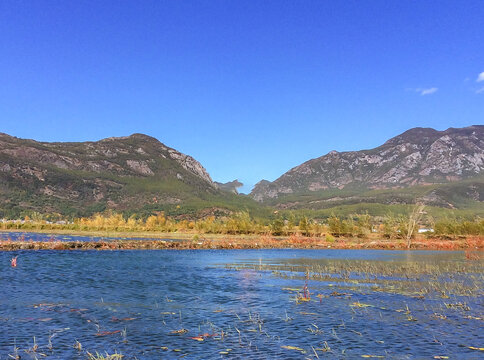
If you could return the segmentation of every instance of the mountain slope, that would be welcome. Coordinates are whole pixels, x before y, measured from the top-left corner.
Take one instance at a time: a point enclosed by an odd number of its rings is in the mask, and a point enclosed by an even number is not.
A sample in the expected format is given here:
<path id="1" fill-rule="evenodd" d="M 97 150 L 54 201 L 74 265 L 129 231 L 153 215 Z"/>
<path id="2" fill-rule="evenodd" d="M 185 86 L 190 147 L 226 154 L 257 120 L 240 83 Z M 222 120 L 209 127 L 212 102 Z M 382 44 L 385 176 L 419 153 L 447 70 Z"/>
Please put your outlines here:
<path id="1" fill-rule="evenodd" d="M 82 214 L 106 208 L 122 210 L 142 208 L 147 205 L 180 204 L 188 200 L 209 198 L 220 193 L 217 187 L 201 164 L 191 157 L 166 146 L 154 138 L 139 133 L 127 137 L 109 138 L 94 142 L 64 143 L 50 143 L 21 139 L 0 133 L 0 216 L 7 214 L 14 214 L 24 210 L 34 210 L 42 212 L 52 212 Z"/>
<path id="2" fill-rule="evenodd" d="M 256 200 L 273 204 L 298 203 L 298 207 L 308 205 L 308 197 L 311 201 L 322 200 L 332 200 L 335 204 L 342 199 L 341 193 L 351 194 L 353 203 L 362 202 L 362 194 L 372 189 L 392 189 L 384 200 L 381 195 L 375 202 L 389 203 L 397 192 L 392 190 L 421 185 L 437 184 L 458 181 L 478 176 L 484 168 L 484 125 L 475 125 L 470 127 L 440 131 L 428 128 L 415 128 L 393 138 L 375 149 L 346 152 L 333 151 L 326 155 L 306 162 L 292 169 L 273 182 L 263 180 L 255 186 L 250 195 Z M 446 199 L 441 199 L 436 202 L 445 203 Z M 482 184 L 482 179 L 476 182 Z M 478 186 L 480 192 L 482 187 Z"/>

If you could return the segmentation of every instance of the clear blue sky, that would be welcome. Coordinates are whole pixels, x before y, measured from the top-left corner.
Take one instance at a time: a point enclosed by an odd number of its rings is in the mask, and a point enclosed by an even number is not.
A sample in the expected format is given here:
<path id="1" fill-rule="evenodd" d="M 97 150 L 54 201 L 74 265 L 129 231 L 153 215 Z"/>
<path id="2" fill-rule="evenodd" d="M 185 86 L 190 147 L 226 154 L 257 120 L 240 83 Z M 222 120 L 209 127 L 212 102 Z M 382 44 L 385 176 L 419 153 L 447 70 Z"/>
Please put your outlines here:
<path id="1" fill-rule="evenodd" d="M 224 182 L 237 178 L 248 185 L 245 191 L 262 178 L 273 180 L 292 167 L 333 150 L 356 150 L 374 147 L 409 128 L 419 126 L 443 129 L 484 123 L 484 75 L 477 81 L 484 68 L 484 1 L 321 1 L 238 1 L 232 0 L 174 1 L 42 1 L 2 0 L 0 4 L 0 131 L 19 137 L 48 141 L 85 141 L 140 132 L 153 136 L 168 145 L 193 156 L 203 164 L 215 180 Z"/>

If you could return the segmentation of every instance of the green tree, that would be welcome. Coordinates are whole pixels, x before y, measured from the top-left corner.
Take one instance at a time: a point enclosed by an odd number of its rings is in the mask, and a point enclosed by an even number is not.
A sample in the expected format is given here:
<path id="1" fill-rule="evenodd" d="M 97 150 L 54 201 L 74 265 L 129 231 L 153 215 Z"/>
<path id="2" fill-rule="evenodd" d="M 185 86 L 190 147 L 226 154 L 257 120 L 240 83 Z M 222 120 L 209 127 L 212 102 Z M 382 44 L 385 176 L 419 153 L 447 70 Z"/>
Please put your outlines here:
<path id="1" fill-rule="evenodd" d="M 304 216 L 300 219 L 298 227 L 303 236 L 309 236 L 310 234 L 310 224 L 307 218 L 307 217 Z"/>
<path id="2" fill-rule="evenodd" d="M 282 218 L 278 217 L 271 222 L 270 226 L 272 235 L 277 236 L 279 236 L 283 234 L 284 224 L 284 220 L 283 222 Z"/>

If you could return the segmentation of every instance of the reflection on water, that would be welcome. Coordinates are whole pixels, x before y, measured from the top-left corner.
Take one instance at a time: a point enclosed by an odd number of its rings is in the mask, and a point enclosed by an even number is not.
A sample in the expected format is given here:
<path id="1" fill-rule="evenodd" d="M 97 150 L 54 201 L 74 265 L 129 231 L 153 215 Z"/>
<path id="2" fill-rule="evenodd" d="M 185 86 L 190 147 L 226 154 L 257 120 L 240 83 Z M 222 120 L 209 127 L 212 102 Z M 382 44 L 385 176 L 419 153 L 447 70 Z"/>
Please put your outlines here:
<path id="1" fill-rule="evenodd" d="M 476 348 L 483 347 L 483 262 L 466 260 L 462 252 L 350 250 L 222 250 L 164 251 L 52 251 L 0 253 L 0 360 L 17 351 L 23 358 L 85 359 L 88 353 L 122 353 L 125 359 L 209 359 L 213 358 L 252 359 L 360 358 L 365 355 L 415 359 L 448 356 L 452 358 L 477 358 L 483 353 Z M 306 269 L 309 273 L 310 301 L 298 301 L 297 296 L 304 286 Z M 18 255 L 18 268 L 10 268 L 10 257 Z"/>

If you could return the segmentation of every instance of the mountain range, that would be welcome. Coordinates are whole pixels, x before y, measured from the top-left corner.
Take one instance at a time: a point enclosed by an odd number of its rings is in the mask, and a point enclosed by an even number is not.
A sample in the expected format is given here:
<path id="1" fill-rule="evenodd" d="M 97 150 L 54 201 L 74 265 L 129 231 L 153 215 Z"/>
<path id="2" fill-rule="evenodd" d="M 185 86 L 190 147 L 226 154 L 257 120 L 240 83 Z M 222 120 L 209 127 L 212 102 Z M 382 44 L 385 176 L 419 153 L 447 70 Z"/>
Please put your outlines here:
<path id="1" fill-rule="evenodd" d="M 254 188 L 250 194 L 255 200 L 285 208 L 333 206 L 339 204 L 363 202 L 403 203 L 414 202 L 416 188 L 421 201 L 438 206 L 453 207 L 447 196 L 437 189 L 439 184 L 447 188 L 460 184 L 464 181 L 468 193 L 463 196 L 478 201 L 484 201 L 484 192 L 482 180 L 480 176 L 484 168 L 484 126 L 477 125 L 463 128 L 450 128 L 444 131 L 439 131 L 429 128 L 413 128 L 389 140 L 379 147 L 367 150 L 343 152 L 332 151 L 326 155 L 308 161 L 288 171 L 273 182 L 262 180 Z"/>
<path id="2" fill-rule="evenodd" d="M 5 134 L 0 134 L 0 210 L 4 215 L 9 214 L 15 215 L 26 210 L 50 213 L 88 215 L 94 212 L 109 209 L 124 211 L 145 209 L 162 209 L 167 206 L 180 207 L 183 203 L 207 200 L 207 207 L 222 194 L 203 166 L 192 157 L 181 153 L 146 135 L 136 134 L 126 137 L 113 137 L 94 142 L 64 143 L 50 143 L 16 138 Z"/>
<path id="3" fill-rule="evenodd" d="M 248 196 L 236 192 L 242 184 L 237 180 L 225 184 L 214 182 L 203 166 L 192 157 L 169 147 L 152 137 L 141 134 L 105 139 L 93 142 L 37 142 L 0 133 L 0 217 L 15 217 L 29 212 L 52 213 L 74 216 L 82 216 L 109 209 L 131 213 L 150 213 L 163 210 L 182 215 L 189 212 L 205 215 L 225 215 L 241 209 L 271 213 L 273 209 L 324 209 L 340 206 L 371 203 L 386 204 L 410 204 L 418 201 L 444 208 L 459 208 L 471 204 L 471 208 L 484 212 L 484 182 L 482 176 L 484 165 L 484 125 L 476 125 L 467 127 L 440 131 L 428 128 L 413 128 L 389 140 L 379 147 L 368 150 L 341 152 L 332 151 L 326 155 L 308 161 L 290 170 L 274 181 L 261 180 Z"/>

